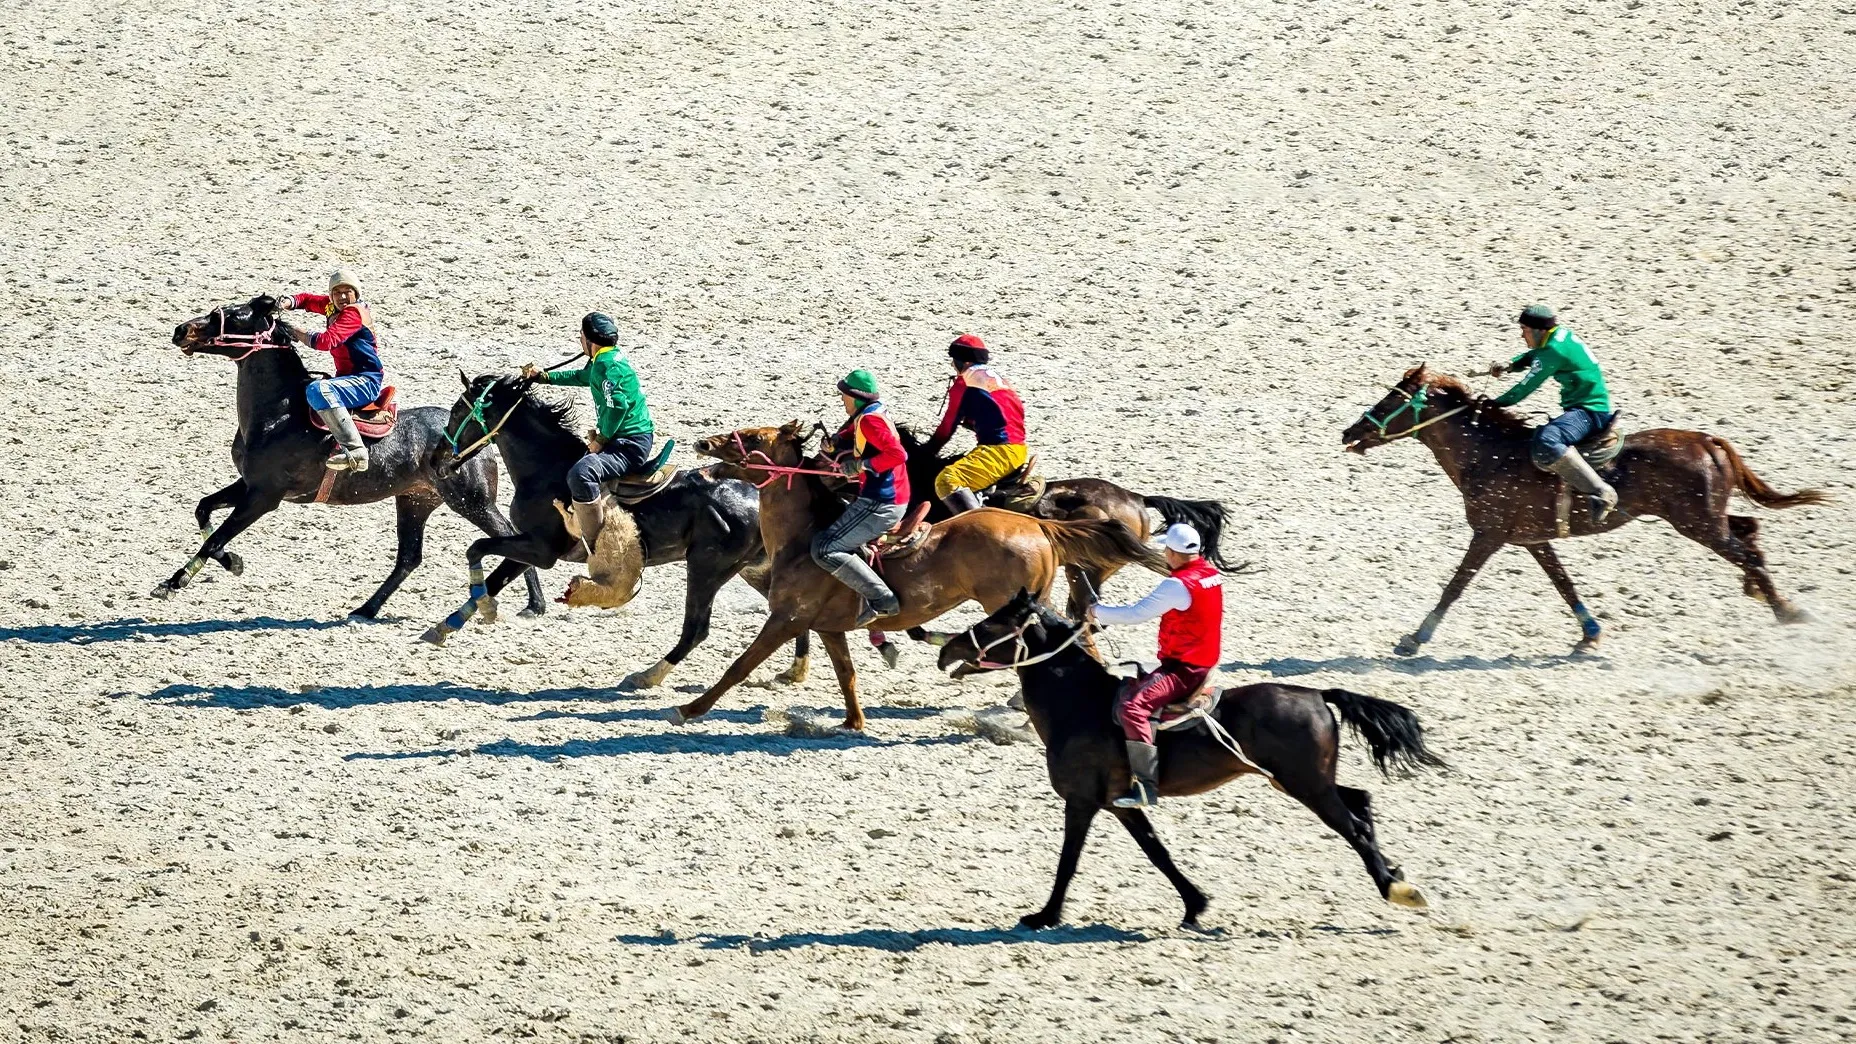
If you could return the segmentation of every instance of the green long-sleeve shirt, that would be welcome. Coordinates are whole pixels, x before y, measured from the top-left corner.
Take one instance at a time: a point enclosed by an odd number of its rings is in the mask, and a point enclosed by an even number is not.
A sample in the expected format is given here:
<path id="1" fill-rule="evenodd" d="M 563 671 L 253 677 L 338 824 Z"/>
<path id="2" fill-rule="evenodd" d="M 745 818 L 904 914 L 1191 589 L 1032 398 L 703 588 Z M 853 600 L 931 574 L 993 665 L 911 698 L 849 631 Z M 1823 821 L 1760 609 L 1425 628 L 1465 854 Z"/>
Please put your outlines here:
<path id="1" fill-rule="evenodd" d="M 1494 400 L 1497 406 L 1510 406 L 1524 400 L 1550 378 L 1560 383 L 1560 405 L 1563 410 L 1581 408 L 1603 413 L 1612 412 L 1611 400 L 1600 368 L 1588 348 L 1564 326 L 1552 328 L 1540 346 L 1513 358 L 1512 367 L 1528 366 L 1522 381 Z"/>
<path id="2" fill-rule="evenodd" d="M 619 437 L 654 432 L 654 427 L 641 388 L 637 373 L 623 353 L 613 346 L 599 351 L 585 368 L 568 371 L 553 371 L 544 376 L 551 385 L 589 387 L 595 404 L 597 429 L 602 439 L 608 440 Z"/>

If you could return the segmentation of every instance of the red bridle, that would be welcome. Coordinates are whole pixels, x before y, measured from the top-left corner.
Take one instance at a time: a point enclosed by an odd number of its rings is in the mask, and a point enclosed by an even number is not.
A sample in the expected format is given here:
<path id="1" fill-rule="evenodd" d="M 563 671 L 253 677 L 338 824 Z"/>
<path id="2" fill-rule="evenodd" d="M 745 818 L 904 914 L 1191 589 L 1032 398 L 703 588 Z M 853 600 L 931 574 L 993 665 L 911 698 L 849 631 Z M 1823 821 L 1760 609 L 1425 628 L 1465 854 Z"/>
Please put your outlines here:
<path id="1" fill-rule="evenodd" d="M 227 332 L 226 306 L 221 306 L 212 313 L 218 320 L 220 332 L 208 342 L 207 347 L 230 348 L 246 348 L 243 353 L 230 359 L 235 362 L 242 361 L 258 351 L 268 348 L 285 347 L 269 339 L 279 324 L 274 314 L 263 330 L 250 334 L 238 334 Z"/>
<path id="2" fill-rule="evenodd" d="M 786 488 L 791 491 L 794 477 L 803 475 L 844 478 L 839 472 L 780 465 L 772 461 L 768 454 L 758 449 L 748 450 L 740 432 L 736 430 L 730 436 L 742 458 L 736 465 L 747 469 L 769 473 L 763 482 L 754 483 L 757 489 L 764 489 L 784 476 L 786 480 Z M 759 457 L 761 462 L 754 462 L 753 457 Z"/>

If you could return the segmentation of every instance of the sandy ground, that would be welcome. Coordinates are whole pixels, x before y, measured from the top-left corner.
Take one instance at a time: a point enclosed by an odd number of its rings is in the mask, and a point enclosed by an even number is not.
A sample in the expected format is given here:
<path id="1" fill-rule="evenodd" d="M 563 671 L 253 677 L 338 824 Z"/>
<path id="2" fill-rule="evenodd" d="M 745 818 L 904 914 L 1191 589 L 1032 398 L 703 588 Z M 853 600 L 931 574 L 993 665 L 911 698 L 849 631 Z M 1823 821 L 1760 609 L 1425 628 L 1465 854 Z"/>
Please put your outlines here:
<path id="1" fill-rule="evenodd" d="M 1851 713 L 1856 694 L 1856 374 L 1843 339 L 1856 282 L 1851 18 L 1832 3 L 1388 3 L 348 4 L 284 11 L 223 4 L 23 0 L 0 17 L 0 451 L 0 765 L 0 1039 L 131 1040 L 1834 1040 L 1855 1033 Z M 1179 932 L 1173 893 L 1108 823 L 1090 843 L 1063 931 L 1009 932 L 1045 895 L 1060 828 L 1037 748 L 975 737 L 970 715 L 1009 694 L 1003 678 L 953 685 L 914 647 L 898 672 L 859 652 L 872 722 L 865 737 L 789 738 L 786 712 L 837 704 L 828 670 L 796 690 L 745 690 L 682 731 L 659 715 L 716 675 L 759 623 L 759 597 L 731 585 L 711 640 L 656 694 L 611 691 L 675 638 L 681 571 L 654 571 L 633 606 L 472 628 L 438 651 L 414 639 L 463 595 L 465 525 L 437 515 L 425 563 L 372 626 L 343 621 L 389 567 L 392 509 L 287 507 L 240 540 L 246 575 L 210 571 L 172 603 L 144 597 L 193 551 L 192 502 L 230 479 L 233 367 L 171 349 L 174 322 L 264 289 L 312 289 L 337 260 L 362 269 L 404 402 L 450 403 L 457 377 L 565 355 L 578 314 L 602 306 L 627 323 L 661 429 L 681 439 L 831 410 L 834 376 L 870 364 L 905 417 L 930 418 L 950 332 L 981 331 L 1027 396 L 1044 468 L 1231 503 L 1258 574 L 1231 587 L 1226 677 L 1349 685 L 1414 707 L 1455 772 L 1382 783 L 1350 744 L 1342 774 L 1377 794 L 1383 845 L 1436 900 L 1428 916 L 1382 905 L 1350 852 L 1303 810 L 1255 782 L 1161 809 L 1162 835 L 1214 900 L 1210 937 Z M 1839 491 L 1840 505 L 1763 516 L 1774 575 L 1817 621 L 1781 629 L 1726 565 L 1653 522 L 1561 550 L 1610 635 L 1603 659 L 1567 661 L 1576 626 L 1526 555 L 1504 551 L 1417 660 L 1389 654 L 1426 611 L 1467 540 L 1458 498 L 1419 446 L 1342 456 L 1337 433 L 1416 359 L 1464 372 L 1514 348 L 1508 316 L 1530 299 L 1549 299 L 1602 355 L 1632 425 L 1698 427 L 1732 438 L 1775 485 Z"/>

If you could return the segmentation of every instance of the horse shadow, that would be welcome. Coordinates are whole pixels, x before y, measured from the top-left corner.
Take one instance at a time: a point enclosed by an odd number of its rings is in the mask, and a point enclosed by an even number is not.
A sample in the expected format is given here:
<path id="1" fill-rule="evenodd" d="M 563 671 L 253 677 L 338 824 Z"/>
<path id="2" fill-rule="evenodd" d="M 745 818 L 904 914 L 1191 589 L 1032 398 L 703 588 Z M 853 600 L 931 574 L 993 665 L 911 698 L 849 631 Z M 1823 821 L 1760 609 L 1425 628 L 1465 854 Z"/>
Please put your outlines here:
<path id="1" fill-rule="evenodd" d="M 690 754 L 725 756 L 753 753 L 785 758 L 806 751 L 953 744 L 973 741 L 971 734 L 901 740 L 884 740 L 856 732 L 843 731 L 821 736 L 796 737 L 780 733 L 710 733 L 678 731 L 546 744 L 520 742 L 508 738 L 468 749 L 450 748 L 389 752 L 357 752 L 343 756 L 343 761 L 383 761 L 446 757 L 466 754 L 481 756 L 530 759 L 551 762 L 584 757 L 617 757 L 637 755 Z"/>
<path id="2" fill-rule="evenodd" d="M 605 687 L 552 688 L 526 692 L 482 688 L 445 682 L 425 684 L 343 685 L 309 686 L 300 691 L 260 685 L 215 685 L 171 684 L 139 697 L 145 700 L 165 702 L 171 706 L 205 709 L 242 709 L 307 706 L 336 710 L 375 705 L 433 703 L 453 700 L 494 706 L 531 702 L 628 701 L 637 699 Z M 665 711 L 660 706 L 616 712 L 611 720 L 662 720 Z M 711 716 L 726 721 L 759 722 L 762 708 L 716 711 Z"/>
<path id="3" fill-rule="evenodd" d="M 665 716 L 662 708 L 654 710 L 632 709 L 605 711 L 583 711 L 543 710 L 509 719 L 514 722 L 574 719 L 597 723 L 609 723 L 644 720 L 663 720 Z M 921 720 L 940 716 L 944 712 L 941 708 L 918 707 L 882 707 L 864 706 L 865 718 L 876 720 Z M 758 722 L 764 720 L 765 706 L 756 706 L 738 710 L 713 710 L 704 715 L 705 719 L 729 721 Z M 823 716 L 835 713 L 833 708 L 805 708 Z"/>
<path id="4" fill-rule="evenodd" d="M 0 641 L 16 639 L 33 644 L 85 644 L 212 634 L 277 630 L 323 630 L 346 626 L 346 619 L 289 619 L 261 616 L 243 619 L 178 622 L 152 622 L 142 618 L 128 618 L 91 624 L 0 627 Z"/>
<path id="5" fill-rule="evenodd" d="M 910 952 L 934 944 L 962 947 L 1001 944 L 1063 945 L 1144 942 L 1153 941 L 1152 935 L 1101 924 L 1082 926 L 1061 926 L 1045 930 L 939 928 L 912 930 L 872 928 L 840 933 L 800 932 L 776 936 L 695 934 L 683 938 L 668 930 L 655 935 L 618 935 L 614 941 L 629 946 L 669 946 L 692 944 L 707 950 L 745 949 L 752 953 L 806 949 L 814 947 L 870 949 L 891 952 Z"/>
<path id="6" fill-rule="evenodd" d="M 1281 678 L 1324 672 L 1361 675 L 1381 671 L 1414 675 L 1448 672 L 1541 669 L 1575 663 L 1598 662 L 1599 657 L 1560 654 L 1527 656 L 1515 655 L 1492 658 L 1469 655 L 1443 659 L 1425 655 L 1409 657 L 1391 656 L 1348 656 L 1317 660 L 1298 657 L 1282 657 L 1250 662 L 1235 660 L 1221 665 L 1222 670 Z"/>

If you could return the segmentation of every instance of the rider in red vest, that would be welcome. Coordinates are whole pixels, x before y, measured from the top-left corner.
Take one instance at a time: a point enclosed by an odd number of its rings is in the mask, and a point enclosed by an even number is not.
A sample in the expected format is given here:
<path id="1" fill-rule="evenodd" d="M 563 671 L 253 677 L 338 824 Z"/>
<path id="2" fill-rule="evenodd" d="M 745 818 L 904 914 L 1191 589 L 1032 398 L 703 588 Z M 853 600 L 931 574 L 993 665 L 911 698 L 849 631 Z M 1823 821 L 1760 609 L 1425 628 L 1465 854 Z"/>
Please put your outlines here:
<path id="1" fill-rule="evenodd" d="M 1159 667 L 1117 702 L 1116 716 L 1123 726 L 1133 781 L 1130 791 L 1112 803 L 1119 808 L 1144 808 L 1158 804 L 1158 751 L 1155 744 L 1154 721 L 1165 706 L 1192 698 L 1219 660 L 1223 611 L 1223 577 L 1215 567 L 1200 555 L 1201 539 L 1194 527 L 1181 523 L 1170 526 L 1165 535 L 1166 560 L 1172 572 L 1151 593 L 1136 603 L 1121 606 L 1098 604 L 1091 607 L 1091 618 L 1100 625 L 1138 624 L 1159 616 Z"/>

